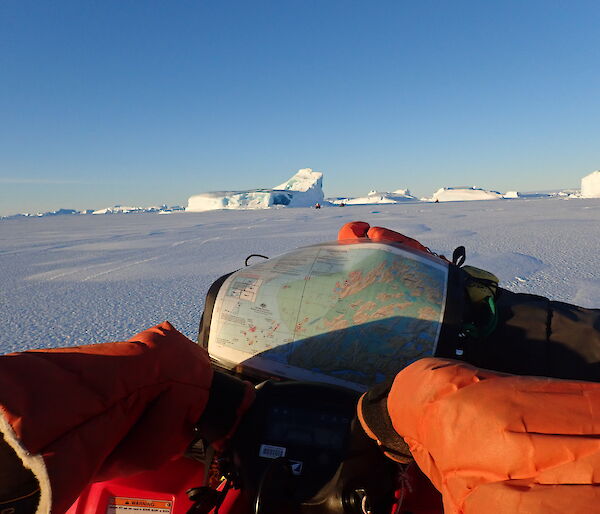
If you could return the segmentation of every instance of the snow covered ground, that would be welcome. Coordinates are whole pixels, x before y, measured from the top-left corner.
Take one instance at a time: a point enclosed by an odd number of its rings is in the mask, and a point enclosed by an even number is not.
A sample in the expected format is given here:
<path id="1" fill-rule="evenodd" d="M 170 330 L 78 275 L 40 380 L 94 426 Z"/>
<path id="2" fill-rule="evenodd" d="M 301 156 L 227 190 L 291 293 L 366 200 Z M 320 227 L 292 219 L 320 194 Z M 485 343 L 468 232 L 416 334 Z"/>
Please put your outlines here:
<path id="1" fill-rule="evenodd" d="M 590 307 L 600 307 L 600 261 L 597 250 L 600 239 L 600 199 L 541 199 L 515 200 L 356 206 L 316 210 L 308 208 L 249 211 L 213 211 L 201 213 L 175 213 L 165 216 L 150 213 L 106 216 L 59 216 L 0 220 L 0 353 L 31 348 L 83 344 L 124 339 L 167 318 L 190 338 L 195 339 L 206 290 L 216 277 L 242 266 L 246 256 L 255 252 L 273 256 L 299 246 L 335 239 L 338 228 L 347 221 L 360 220 L 394 229 L 418 239 L 438 253 L 450 254 L 457 245 L 467 246 L 467 263 L 488 269 L 499 276 L 503 286 L 515 291 L 536 293 Z"/>

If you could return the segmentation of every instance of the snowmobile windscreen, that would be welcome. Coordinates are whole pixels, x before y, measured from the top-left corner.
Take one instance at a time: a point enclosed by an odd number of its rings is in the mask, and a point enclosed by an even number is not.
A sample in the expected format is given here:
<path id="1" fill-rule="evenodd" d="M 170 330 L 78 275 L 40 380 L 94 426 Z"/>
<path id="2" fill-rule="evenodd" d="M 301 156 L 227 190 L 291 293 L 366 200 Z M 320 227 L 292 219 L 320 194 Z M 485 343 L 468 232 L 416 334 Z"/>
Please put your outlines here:
<path id="1" fill-rule="evenodd" d="M 227 277 L 218 290 L 211 313 L 207 347 L 211 357 L 218 366 L 261 376 L 331 383 L 361 391 L 392 376 L 412 362 L 435 353 L 444 315 L 448 280 L 448 265 L 437 258 L 392 244 L 370 242 L 342 241 L 305 247 L 234 272 Z"/>

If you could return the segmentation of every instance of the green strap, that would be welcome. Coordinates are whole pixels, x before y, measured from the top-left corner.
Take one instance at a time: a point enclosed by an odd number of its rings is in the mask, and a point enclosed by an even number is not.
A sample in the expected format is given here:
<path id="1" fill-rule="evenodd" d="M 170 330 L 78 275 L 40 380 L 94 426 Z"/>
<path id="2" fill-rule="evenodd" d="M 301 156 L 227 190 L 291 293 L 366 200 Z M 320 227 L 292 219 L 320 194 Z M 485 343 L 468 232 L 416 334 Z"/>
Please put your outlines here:
<path id="1" fill-rule="evenodd" d="M 486 338 L 494 332 L 497 327 L 498 323 L 498 313 L 495 302 L 494 298 L 491 296 L 487 298 L 488 307 L 489 305 L 491 315 L 487 325 L 482 330 L 482 337 Z"/>
<path id="2" fill-rule="evenodd" d="M 486 300 L 486 304 L 488 305 L 490 312 L 490 316 L 485 326 L 479 328 L 474 322 L 466 323 L 463 327 L 464 333 L 470 337 L 476 339 L 482 339 L 486 338 L 494 332 L 498 324 L 498 313 L 493 296 L 489 296 Z"/>

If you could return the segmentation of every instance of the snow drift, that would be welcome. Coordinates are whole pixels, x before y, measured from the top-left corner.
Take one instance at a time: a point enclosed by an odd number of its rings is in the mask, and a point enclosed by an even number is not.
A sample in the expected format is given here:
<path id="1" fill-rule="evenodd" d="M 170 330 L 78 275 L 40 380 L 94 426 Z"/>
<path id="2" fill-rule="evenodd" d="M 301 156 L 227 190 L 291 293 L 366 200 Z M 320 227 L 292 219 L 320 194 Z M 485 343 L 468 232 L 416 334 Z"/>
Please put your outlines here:
<path id="1" fill-rule="evenodd" d="M 581 179 L 581 197 L 586 198 L 600 198 L 600 170 L 593 172 L 586 176 Z"/>
<path id="2" fill-rule="evenodd" d="M 272 189 L 260 189 L 241 191 L 227 191 L 203 193 L 189 197 L 186 212 L 198 212 L 221 209 L 266 209 L 277 206 L 294 207 L 309 207 L 324 201 L 324 196 L 322 188 L 322 173 L 316 172 L 309 168 L 300 170 L 287 181 Z"/>

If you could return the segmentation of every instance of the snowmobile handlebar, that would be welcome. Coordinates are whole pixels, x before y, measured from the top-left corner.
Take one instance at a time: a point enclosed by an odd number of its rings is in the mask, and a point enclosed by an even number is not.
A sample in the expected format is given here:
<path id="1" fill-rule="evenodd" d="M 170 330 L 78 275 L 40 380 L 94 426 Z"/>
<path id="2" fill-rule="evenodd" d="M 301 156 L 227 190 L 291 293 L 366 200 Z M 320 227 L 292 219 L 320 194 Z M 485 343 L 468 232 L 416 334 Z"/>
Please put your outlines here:
<path id="1" fill-rule="evenodd" d="M 239 487 L 256 514 L 297 513 L 368 513 L 389 512 L 394 500 L 396 478 L 400 470 L 397 464 L 387 459 L 372 440 L 366 436 L 355 416 L 358 393 L 332 385 L 290 381 L 278 382 L 268 381 L 257 386 L 256 400 L 244 418 L 231 443 L 232 460 Z"/>

